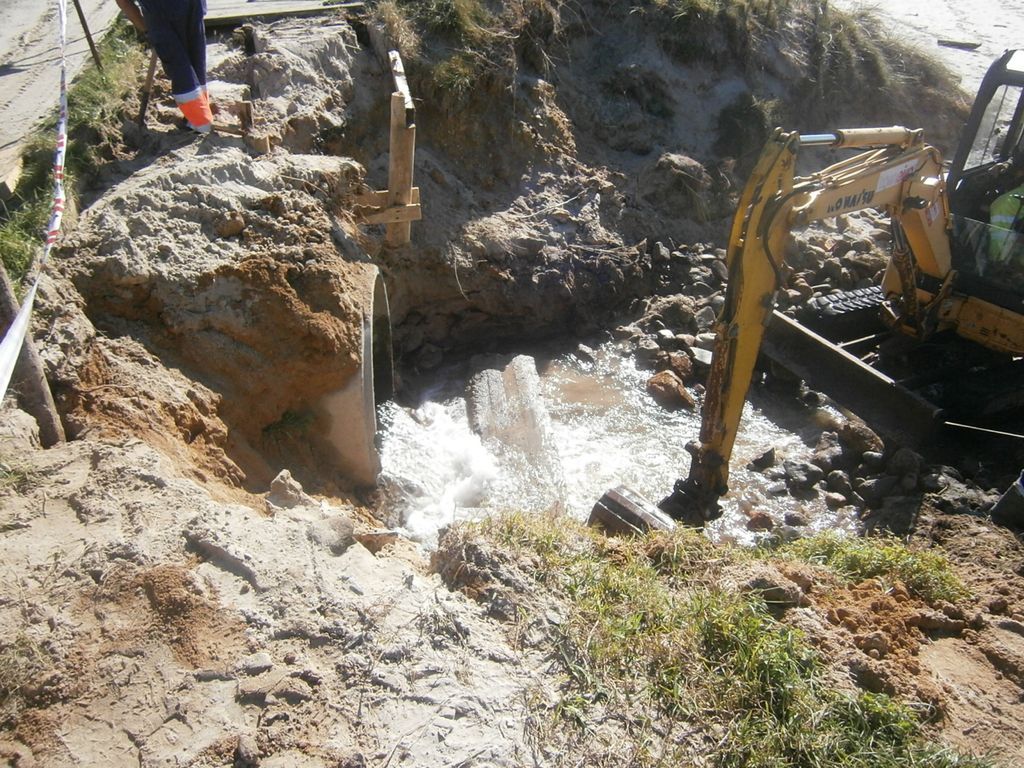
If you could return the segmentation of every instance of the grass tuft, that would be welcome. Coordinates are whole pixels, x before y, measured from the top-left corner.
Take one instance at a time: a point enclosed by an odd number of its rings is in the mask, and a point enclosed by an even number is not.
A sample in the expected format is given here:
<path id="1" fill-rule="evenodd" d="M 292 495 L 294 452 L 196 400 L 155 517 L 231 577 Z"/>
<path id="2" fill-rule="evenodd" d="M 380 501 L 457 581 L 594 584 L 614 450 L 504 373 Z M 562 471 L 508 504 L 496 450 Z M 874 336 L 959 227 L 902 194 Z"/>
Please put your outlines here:
<path id="1" fill-rule="evenodd" d="M 826 532 L 813 537 L 799 540 L 788 545 L 782 550 L 782 554 L 804 561 L 825 565 L 850 582 L 870 579 L 880 579 L 887 582 L 900 582 L 927 602 L 947 601 L 954 602 L 969 596 L 969 592 L 955 573 L 947 559 L 939 553 L 912 551 L 894 538 L 881 538 L 863 539 Z"/>
<path id="2" fill-rule="evenodd" d="M 0 725 L 7 725 L 22 707 L 22 692 L 26 685 L 43 672 L 52 668 L 52 660 L 40 644 L 24 633 L 19 633 L 15 638 L 0 642 Z"/>
<path id="3" fill-rule="evenodd" d="M 111 141 L 124 108 L 125 98 L 136 85 L 145 60 L 145 55 L 129 25 L 122 21 L 115 25 L 97 47 L 105 69 L 101 72 L 90 64 L 69 88 L 68 143 L 65 162 L 65 188 L 69 201 L 67 219 L 76 207 L 77 189 L 95 174 L 105 160 L 100 151 Z M 41 249 L 49 216 L 56 119 L 56 104 L 54 114 L 47 124 L 29 139 L 23 157 L 23 171 L 13 198 L 5 206 L 0 221 L 0 259 L 14 282 L 19 281 Z"/>
<path id="4" fill-rule="evenodd" d="M 420 55 L 421 45 L 421 39 L 412 20 L 402 7 L 397 0 L 384 0 L 371 10 L 371 20 L 383 29 L 389 47 L 399 51 L 405 63 L 409 63 Z"/>
<path id="5" fill-rule="evenodd" d="M 18 494 L 25 494 L 35 485 L 38 479 L 37 474 L 34 470 L 27 468 L 16 462 L 9 462 L 5 460 L 0 460 L 0 493 L 10 490 Z"/>
<path id="6" fill-rule="evenodd" d="M 715 735 L 702 743 L 706 754 L 694 755 L 692 743 L 665 744 L 666 754 L 712 766 L 755 768 L 772 766 L 869 768 L 983 766 L 988 763 L 938 749 L 923 742 L 918 716 L 905 704 L 882 694 L 836 692 L 823 677 L 824 661 L 801 633 L 774 618 L 758 595 L 729 593 L 718 586 L 717 575 L 723 565 L 737 563 L 750 556 L 732 548 L 714 546 L 694 532 L 660 533 L 628 540 L 608 538 L 565 518 L 505 514 L 467 529 L 520 556 L 520 562 L 530 563 L 533 577 L 569 605 L 569 617 L 560 627 L 555 649 L 570 681 L 555 712 L 565 722 L 585 728 L 593 706 L 607 707 L 626 717 L 661 717 L 684 723 L 683 731 Z M 860 548 L 832 537 L 820 537 L 796 552 L 854 575 L 896 573 L 930 594 L 951 595 L 938 558 L 917 556 L 890 542 L 865 541 Z"/>

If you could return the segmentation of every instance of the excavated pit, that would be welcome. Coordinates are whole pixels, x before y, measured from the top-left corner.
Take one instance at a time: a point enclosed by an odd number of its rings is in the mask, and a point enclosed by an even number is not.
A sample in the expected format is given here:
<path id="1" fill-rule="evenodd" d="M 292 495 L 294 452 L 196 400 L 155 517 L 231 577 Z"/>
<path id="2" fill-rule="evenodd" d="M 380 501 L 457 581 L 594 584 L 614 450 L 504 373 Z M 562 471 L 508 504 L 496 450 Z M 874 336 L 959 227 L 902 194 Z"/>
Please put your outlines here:
<path id="1" fill-rule="evenodd" d="M 11 599 L 0 604 L 1 652 L 32 649 L 22 694 L 0 701 L 3 758 L 52 765 L 492 765 L 636 763 L 632 715 L 588 721 L 578 737 L 551 715 L 568 703 L 556 632 L 565 610 L 531 581 L 537 563 L 475 549 L 471 531 L 456 532 L 431 565 L 385 522 L 429 546 L 439 526 L 497 510 L 562 510 L 581 517 L 606 488 L 624 481 L 657 500 L 688 465 L 683 443 L 697 434 L 697 410 L 664 408 L 647 392 L 651 375 L 677 377 L 698 407 L 714 317 L 722 301 L 724 219 L 737 183 L 731 159 L 716 155 L 716 117 L 746 91 L 780 96 L 807 72 L 784 49 L 760 63 L 681 63 L 641 15 L 584 2 L 559 31 L 565 46 L 551 71 L 529 65 L 458 105 L 420 89 L 417 179 L 425 209 L 409 248 L 386 250 L 378 230 L 357 224 L 351 197 L 385 184 L 388 75 L 346 22 L 258 24 L 240 39 L 211 42 L 211 70 L 222 92 L 254 98 L 256 146 L 224 135 L 197 142 L 172 131 L 175 113 L 159 86 L 148 132 L 136 133 L 64 243 L 43 286 L 34 332 L 74 441 L 38 451 L 27 416 L 15 410 L 1 437 L 6 485 L 0 492 Z M 984 517 L 1002 480 L 987 446 L 965 446 L 956 467 L 929 467 L 917 453 L 887 450 L 870 431 L 814 394 L 767 380 L 752 391 L 719 538 L 787 537 L 841 524 L 914 533 L 917 545 L 946 547 L 979 597 L 967 613 L 898 604 L 890 585 L 853 585 L 829 602 L 830 585 L 806 581 L 810 602 L 786 614 L 818 646 L 845 686 L 887 691 L 944 708 L 943 738 L 965 748 L 1019 750 L 1022 605 L 1020 544 Z M 852 216 L 800 237 L 790 254 L 795 273 L 779 300 L 791 308 L 818 286 L 854 287 L 874 280 L 885 261 L 886 224 L 871 216 Z M 351 491 L 377 473 L 367 445 L 375 416 L 368 393 L 381 400 L 397 392 L 380 407 L 382 480 L 377 495 Z M 489 564 L 508 577 L 508 600 L 476 603 L 448 587 L 463 586 L 470 596 Z M 868 657 L 865 636 L 891 635 L 892 658 Z M 914 656 L 907 616 L 932 629 Z M 835 114 L 831 124 L 874 122 Z"/>
<path id="2" fill-rule="evenodd" d="M 562 508 L 581 518 L 606 487 L 624 481 L 657 500 L 689 466 L 683 446 L 699 432 L 694 411 L 665 411 L 644 390 L 650 374 L 672 370 L 698 405 L 714 317 L 721 305 L 726 273 L 722 244 L 737 180 L 719 155 L 721 115 L 738 96 L 757 86 L 782 96 L 789 60 L 759 74 L 719 61 L 717 72 L 637 42 L 650 32 L 641 19 L 607 19 L 569 44 L 573 54 L 552 80 L 520 73 L 510 102 L 485 91 L 458 107 L 430 90 L 421 68 L 412 66 L 412 88 L 421 88 L 416 178 L 425 210 L 410 247 L 383 248 L 379 228 L 360 226 L 352 200 L 365 189 L 386 187 L 388 72 L 381 66 L 382 50 L 346 22 L 257 24 L 209 46 L 214 92 L 253 101 L 253 126 L 248 140 L 220 136 L 197 142 L 168 130 L 175 116 L 165 104 L 151 116 L 157 130 L 135 137 L 142 162 L 124 161 L 121 179 L 91 205 L 60 251 L 56 276 L 45 285 L 41 302 L 51 376 L 72 435 L 96 429 L 142 436 L 170 452 L 193 477 L 260 494 L 283 468 L 312 490 L 332 495 L 374 485 L 382 467 L 377 443 L 384 447 L 381 517 L 426 542 L 455 517 L 510 507 Z M 799 467 L 813 463 L 848 474 L 857 469 L 856 451 L 838 443 L 845 416 L 756 393 L 762 406 L 741 440 L 722 536 L 749 539 L 749 532 L 851 523 L 860 500 L 841 477 L 826 489 Z M 535 397 L 551 422 L 543 461 L 558 478 L 536 483 L 537 458 L 469 427 L 460 398 L 469 378 L 487 367 L 476 355 L 506 355 L 489 363 L 501 369 L 515 350 L 535 354 L 541 366 Z M 780 298 L 783 307 L 803 302 L 812 286 L 856 287 L 878 281 L 888 236 L 885 224 L 869 215 L 847 217 L 798 240 L 790 260 L 797 272 Z M 751 472 L 745 465 L 776 444 L 776 465 Z M 398 397 L 381 415 L 391 431 L 376 435 L 375 403 Z M 434 450 L 449 458 L 444 468 L 418 458 Z M 595 339 L 593 354 L 567 339 Z M 432 432 L 437 418 L 449 425 L 446 438 Z"/>

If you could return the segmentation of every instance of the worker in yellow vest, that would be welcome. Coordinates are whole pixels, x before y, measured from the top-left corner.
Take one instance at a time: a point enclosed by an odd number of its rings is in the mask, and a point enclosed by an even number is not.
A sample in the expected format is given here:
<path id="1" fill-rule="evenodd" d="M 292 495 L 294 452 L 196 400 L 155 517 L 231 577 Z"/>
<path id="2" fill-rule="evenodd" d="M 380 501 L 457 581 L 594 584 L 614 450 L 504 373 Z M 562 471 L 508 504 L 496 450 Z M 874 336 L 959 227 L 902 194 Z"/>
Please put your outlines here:
<path id="1" fill-rule="evenodd" d="M 213 118 L 207 91 L 206 70 L 206 44 L 204 22 L 207 0 L 115 0 L 123 14 L 141 32 L 145 33 L 171 81 L 173 95 L 190 128 L 200 133 L 209 133 L 212 127 Z"/>
<path id="2" fill-rule="evenodd" d="M 989 261 L 995 265 L 1007 265 L 1012 261 L 1020 262 L 1024 266 L 1024 182 L 998 197 L 990 206 L 990 216 Z"/>

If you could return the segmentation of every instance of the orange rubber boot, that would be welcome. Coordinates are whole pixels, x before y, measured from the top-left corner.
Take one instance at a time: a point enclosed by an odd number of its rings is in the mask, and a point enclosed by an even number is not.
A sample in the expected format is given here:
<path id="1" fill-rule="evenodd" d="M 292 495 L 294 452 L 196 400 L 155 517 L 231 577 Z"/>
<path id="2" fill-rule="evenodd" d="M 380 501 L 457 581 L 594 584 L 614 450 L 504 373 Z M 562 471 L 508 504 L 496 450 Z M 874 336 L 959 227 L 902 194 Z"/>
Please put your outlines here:
<path id="1" fill-rule="evenodd" d="M 180 99 L 176 96 L 179 108 L 187 120 L 190 128 L 201 133 L 209 133 L 212 127 L 212 115 L 208 102 L 201 91 L 198 95 L 188 94 L 191 98 Z"/>

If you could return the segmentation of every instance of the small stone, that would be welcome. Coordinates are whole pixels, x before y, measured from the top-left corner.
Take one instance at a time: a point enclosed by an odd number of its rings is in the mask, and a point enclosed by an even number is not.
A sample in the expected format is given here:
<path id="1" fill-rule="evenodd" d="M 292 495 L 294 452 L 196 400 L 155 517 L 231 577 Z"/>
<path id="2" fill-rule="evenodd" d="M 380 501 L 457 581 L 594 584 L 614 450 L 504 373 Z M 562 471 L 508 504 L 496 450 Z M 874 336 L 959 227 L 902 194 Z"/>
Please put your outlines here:
<path id="1" fill-rule="evenodd" d="M 593 348 L 583 344 L 579 344 L 573 354 L 582 362 L 592 364 L 596 362 L 597 354 Z"/>
<path id="2" fill-rule="evenodd" d="M 889 650 L 889 645 L 887 637 L 880 631 L 875 631 L 855 639 L 855 641 L 858 647 L 867 652 L 874 650 L 879 654 L 876 658 L 886 655 Z"/>
<path id="3" fill-rule="evenodd" d="M 799 527 L 807 526 L 810 521 L 806 514 L 802 511 L 788 511 L 784 517 L 785 523 L 790 526 Z"/>
<path id="4" fill-rule="evenodd" d="M 857 491 L 869 505 L 877 505 L 896 488 L 898 482 L 897 478 L 890 475 L 880 477 L 863 481 L 858 487 Z"/>
<path id="5" fill-rule="evenodd" d="M 880 451 L 865 451 L 862 455 L 862 461 L 866 468 L 873 470 L 881 469 L 884 465 L 884 454 Z"/>
<path id="6" fill-rule="evenodd" d="M 750 513 L 749 518 L 746 524 L 747 529 L 753 531 L 770 531 L 774 529 L 775 523 L 771 516 L 767 513 L 762 511 L 754 511 Z"/>
<path id="7" fill-rule="evenodd" d="M 261 674 L 270 670 L 274 666 L 271 656 L 265 652 L 258 652 L 244 659 L 237 664 L 236 668 L 238 672 L 249 676 L 253 676 Z"/>
<path id="8" fill-rule="evenodd" d="M 775 447 L 773 446 L 755 458 L 749 463 L 748 467 L 757 471 L 762 471 L 775 465 L 777 461 L 777 456 Z"/>
<path id="9" fill-rule="evenodd" d="M 910 474 L 919 475 L 923 462 L 923 458 L 917 453 L 906 447 L 899 449 L 893 454 L 888 463 L 887 468 L 890 473 L 897 476 L 902 476 Z"/>
<path id="10" fill-rule="evenodd" d="M 837 432 L 826 431 L 821 434 L 811 459 L 811 463 L 828 473 L 842 461 L 843 451 Z"/>
<path id="11" fill-rule="evenodd" d="M 647 391 L 659 405 L 668 410 L 677 410 L 684 409 L 693 410 L 696 404 L 694 398 L 686 389 L 682 380 L 672 370 L 665 370 L 656 374 L 649 379 L 646 386 Z"/>
<path id="12" fill-rule="evenodd" d="M 928 493 L 936 493 L 941 491 L 949 485 L 949 480 L 945 475 L 937 473 L 929 473 L 920 478 L 920 486 L 922 490 Z"/>
<path id="13" fill-rule="evenodd" d="M 824 477 L 824 473 L 821 468 L 812 464 L 804 462 L 791 461 L 787 460 L 782 464 L 785 472 L 787 485 L 792 489 L 805 490 L 811 488 Z"/>
<path id="14" fill-rule="evenodd" d="M 951 619 L 941 612 L 933 610 L 923 610 L 918 613 L 907 618 L 906 623 L 912 626 L 916 626 L 923 630 L 930 631 L 944 631 L 958 634 L 966 628 L 966 621 Z"/>
<path id="15" fill-rule="evenodd" d="M 694 343 L 691 347 L 691 352 L 693 357 L 694 367 L 696 371 L 701 371 L 706 373 L 710 367 L 713 357 L 712 352 L 708 349 L 697 346 L 697 341 L 695 337 Z"/>
<path id="16" fill-rule="evenodd" d="M 714 310 L 710 306 L 706 306 L 698 311 L 695 318 L 698 330 L 702 332 L 710 330 L 714 326 L 717 316 Z"/>
<path id="17" fill-rule="evenodd" d="M 717 337 L 715 333 L 711 332 L 703 332 L 695 335 L 694 351 L 696 357 L 696 349 L 702 349 L 710 352 L 714 349 Z M 710 357 L 707 362 L 710 364 Z"/>
<path id="18" fill-rule="evenodd" d="M 869 451 L 880 453 L 884 450 L 884 445 L 880 437 L 861 421 L 854 419 L 850 419 L 841 424 L 838 431 L 840 439 L 844 445 L 856 454 L 862 454 Z"/>
<path id="19" fill-rule="evenodd" d="M 999 596 L 989 601 L 986 605 L 986 609 L 989 613 L 996 614 L 1006 614 L 1009 605 L 1008 601 L 1005 597 Z"/>
<path id="20" fill-rule="evenodd" d="M 255 768 L 259 765 L 261 753 L 258 743 L 255 737 L 249 734 L 246 734 L 239 737 L 235 753 L 234 764 L 237 768 Z"/>
<path id="21" fill-rule="evenodd" d="M 849 475 L 845 472 L 840 470 L 833 470 L 827 475 L 826 480 L 827 487 L 834 492 L 847 497 L 853 490 Z"/>
<path id="22" fill-rule="evenodd" d="M 311 497 L 305 494 L 301 484 L 293 478 L 288 470 L 284 468 L 274 479 L 271 483 L 269 492 L 266 499 L 272 505 L 281 508 L 290 508 L 313 501 Z"/>
<path id="23" fill-rule="evenodd" d="M 267 698 L 272 701 L 285 702 L 289 704 L 297 704 L 309 700 L 313 697 L 313 693 L 309 685 L 303 680 L 299 678 L 287 677 L 281 680 L 268 694 Z"/>
<path id="24" fill-rule="evenodd" d="M 728 268 L 724 261 L 716 260 L 710 263 L 710 270 L 719 281 L 720 282 L 724 283 L 728 281 Z"/>
<path id="25" fill-rule="evenodd" d="M 240 235 L 246 226 L 246 222 L 242 214 L 237 211 L 231 211 L 215 223 L 215 232 L 218 237 L 225 238 Z"/>
<path id="26" fill-rule="evenodd" d="M 833 492 L 828 492 L 823 496 L 827 507 L 831 509 L 837 509 L 847 505 L 848 502 L 846 497 L 841 494 Z"/>
<path id="27" fill-rule="evenodd" d="M 775 533 L 783 543 L 791 543 L 803 537 L 803 535 L 799 529 L 793 526 L 783 524 L 777 528 Z"/>
<path id="28" fill-rule="evenodd" d="M 662 351 L 661 347 L 654 339 L 648 338 L 642 338 L 636 346 L 634 352 L 638 365 L 642 368 L 652 368 L 657 358 L 661 355 Z"/>
<path id="29" fill-rule="evenodd" d="M 666 369 L 671 371 L 677 375 L 681 381 L 685 383 L 689 382 L 693 377 L 694 373 L 694 367 L 693 360 L 687 355 L 679 352 L 669 354 L 667 358 L 664 362 Z"/>
<path id="30" fill-rule="evenodd" d="M 513 240 L 513 247 L 520 253 L 527 256 L 539 254 L 547 242 L 543 239 L 537 237 L 527 236 L 521 236 Z"/>

